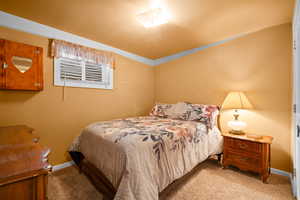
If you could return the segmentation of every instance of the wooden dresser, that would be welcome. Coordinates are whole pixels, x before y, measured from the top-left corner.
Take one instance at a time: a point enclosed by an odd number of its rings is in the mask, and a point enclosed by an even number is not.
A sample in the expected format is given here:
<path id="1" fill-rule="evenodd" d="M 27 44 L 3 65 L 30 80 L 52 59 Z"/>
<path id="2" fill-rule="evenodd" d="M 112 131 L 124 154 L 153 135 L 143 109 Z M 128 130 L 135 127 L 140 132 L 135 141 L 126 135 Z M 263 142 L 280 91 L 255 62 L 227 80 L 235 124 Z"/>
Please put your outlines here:
<path id="1" fill-rule="evenodd" d="M 270 173 L 270 163 L 271 145 L 273 138 L 270 136 L 264 136 L 260 139 L 253 139 L 246 136 L 235 135 L 227 133 L 223 133 L 224 139 L 224 146 L 223 165 L 224 169 L 230 165 L 235 166 L 242 170 L 255 172 L 260 174 L 261 180 L 266 183 Z"/>
<path id="2" fill-rule="evenodd" d="M 38 143 L 39 139 L 34 133 L 32 128 L 22 125 L 20 126 L 0 127 L 0 200 L 42 200 L 47 199 L 46 194 L 48 174 L 51 168 L 47 161 L 47 157 L 50 151 L 49 149 L 42 146 Z"/>

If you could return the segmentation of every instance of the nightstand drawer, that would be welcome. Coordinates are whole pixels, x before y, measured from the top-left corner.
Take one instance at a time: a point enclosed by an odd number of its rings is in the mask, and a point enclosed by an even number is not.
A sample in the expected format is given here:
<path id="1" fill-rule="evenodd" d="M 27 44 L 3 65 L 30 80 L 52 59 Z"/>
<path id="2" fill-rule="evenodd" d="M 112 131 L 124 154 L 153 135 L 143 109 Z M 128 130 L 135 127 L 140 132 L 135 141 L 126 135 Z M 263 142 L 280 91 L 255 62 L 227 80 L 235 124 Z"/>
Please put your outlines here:
<path id="1" fill-rule="evenodd" d="M 258 170 L 260 167 L 260 158 L 255 156 L 256 155 L 248 155 L 242 154 L 232 151 L 228 151 L 227 155 L 226 156 L 227 161 L 228 161 L 234 165 L 238 167 L 242 168 L 247 166 L 247 168 L 254 171 L 258 171 Z"/>
<path id="2" fill-rule="evenodd" d="M 229 138 L 227 137 L 225 140 L 225 146 L 229 147 L 233 149 L 245 151 L 250 152 L 260 153 L 261 151 L 261 147 L 260 143 L 249 141 L 237 139 Z"/>

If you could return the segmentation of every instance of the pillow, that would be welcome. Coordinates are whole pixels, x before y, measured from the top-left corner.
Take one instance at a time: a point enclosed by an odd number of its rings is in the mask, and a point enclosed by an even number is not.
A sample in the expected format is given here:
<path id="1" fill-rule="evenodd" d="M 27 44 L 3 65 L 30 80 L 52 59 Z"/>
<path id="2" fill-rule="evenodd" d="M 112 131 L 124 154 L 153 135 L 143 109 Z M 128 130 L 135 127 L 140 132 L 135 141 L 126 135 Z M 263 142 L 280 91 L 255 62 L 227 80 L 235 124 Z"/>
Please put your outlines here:
<path id="1" fill-rule="evenodd" d="M 187 117 L 190 110 L 190 106 L 187 103 L 183 102 L 178 102 L 180 103 L 172 104 L 171 105 L 165 112 L 168 118 L 175 119 L 181 119 L 185 120 Z"/>
<path id="2" fill-rule="evenodd" d="M 203 123 L 206 124 L 209 129 L 217 125 L 217 117 L 219 113 L 219 107 L 214 105 L 193 104 L 184 102 L 180 102 L 176 104 L 164 104 L 158 103 L 155 105 L 150 113 L 151 116 L 164 117 L 164 118 L 179 119 L 183 120 L 198 121 Z"/>
<path id="3" fill-rule="evenodd" d="M 205 123 L 210 129 L 215 126 L 217 125 L 217 119 L 219 112 L 219 107 L 215 105 L 211 105 L 195 104 L 189 104 L 191 108 L 191 110 L 187 119 L 185 120 L 198 121 Z"/>
<path id="4" fill-rule="evenodd" d="M 189 114 L 190 107 L 187 103 L 183 102 L 180 102 L 176 104 L 164 104 L 158 103 L 155 105 L 150 113 L 151 116 L 164 117 L 164 118 L 177 119 L 181 119 L 185 120 L 186 119 L 188 114 Z"/>
<path id="5" fill-rule="evenodd" d="M 170 108 L 173 105 L 171 104 L 165 104 L 157 103 L 152 109 L 150 113 L 150 116 L 164 117 L 165 118 L 167 117 L 166 110 Z"/>

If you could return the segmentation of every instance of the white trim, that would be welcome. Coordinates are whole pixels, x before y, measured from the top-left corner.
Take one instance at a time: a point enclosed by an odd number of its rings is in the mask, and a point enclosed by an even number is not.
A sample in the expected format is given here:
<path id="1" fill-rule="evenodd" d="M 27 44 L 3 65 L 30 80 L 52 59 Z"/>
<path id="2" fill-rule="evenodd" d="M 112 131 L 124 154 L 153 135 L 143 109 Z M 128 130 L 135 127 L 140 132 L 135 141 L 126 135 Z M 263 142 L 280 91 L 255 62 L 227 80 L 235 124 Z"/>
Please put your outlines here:
<path id="1" fill-rule="evenodd" d="M 6 12 L 0 11 L 0 26 L 7 27 L 13 29 L 18 30 L 36 35 L 39 35 L 44 37 L 63 40 L 74 43 L 97 49 L 99 49 L 113 52 L 120 55 L 148 65 L 153 66 L 153 60 L 132 53 L 107 45 L 78 36 L 77 35 L 62 31 L 58 29 L 38 23 L 27 19 L 12 15 Z"/>
<path id="2" fill-rule="evenodd" d="M 67 162 L 53 166 L 53 171 L 61 170 L 61 169 L 71 166 L 75 164 L 74 161 L 69 161 Z M 291 173 L 281 170 L 275 168 L 271 168 L 271 173 L 274 174 L 275 174 L 287 177 L 291 177 L 292 175 Z"/>
<path id="3" fill-rule="evenodd" d="M 287 177 L 290 179 L 291 187 L 293 195 L 296 196 L 296 190 L 297 190 L 295 182 L 293 178 L 293 174 L 285 171 L 273 168 L 271 168 L 271 174 L 275 174 Z"/>
<path id="4" fill-rule="evenodd" d="M 75 164 L 74 161 L 71 161 L 67 162 L 53 166 L 52 171 L 57 171 L 71 166 Z M 291 180 L 292 183 L 292 174 L 288 172 L 274 168 L 271 168 L 271 173 L 274 174 L 280 175 L 282 176 L 289 177 Z"/>
<path id="5" fill-rule="evenodd" d="M 63 40 L 82 45 L 97 49 L 105 50 L 110 51 L 123 56 L 150 66 L 156 66 L 170 61 L 205 49 L 211 47 L 216 46 L 235 39 L 242 37 L 251 33 L 264 29 L 269 27 L 264 27 L 258 30 L 253 31 L 240 34 L 234 36 L 220 41 L 215 42 L 202 46 L 184 51 L 171 55 L 163 57 L 156 59 L 152 59 L 140 56 L 117 48 L 98 42 L 66 32 L 60 30 L 52 27 L 35 22 L 30 20 L 7 13 L 0 10 L 0 26 L 6 27 L 17 30 L 49 38 L 58 39 Z"/>
<path id="6" fill-rule="evenodd" d="M 211 43 L 206 45 L 191 49 L 180 52 L 175 54 L 157 59 L 153 60 L 154 64 L 152 65 L 155 66 L 171 61 L 187 55 L 195 53 L 199 51 L 201 51 L 210 47 L 212 47 L 220 45 L 233 40 L 243 37 L 252 33 L 254 33 L 265 29 L 271 27 L 269 26 L 265 27 L 263 27 L 259 29 L 248 32 L 246 32 L 227 38 L 223 40 Z"/>
<path id="7" fill-rule="evenodd" d="M 296 105 L 296 113 L 292 112 L 292 122 L 293 126 L 292 133 L 292 138 L 291 142 L 293 142 L 293 168 L 293 173 L 296 173 L 291 176 L 291 180 L 293 191 L 293 195 L 300 200 L 300 190 L 299 185 L 297 189 L 297 184 L 299 184 L 300 180 L 299 174 L 300 172 L 300 162 L 299 158 L 300 150 L 300 138 L 297 138 L 297 125 L 299 125 L 300 121 L 300 114 L 299 116 L 300 111 L 299 106 L 300 108 L 300 93 L 299 91 L 300 89 L 298 85 L 300 76 L 299 77 L 300 71 L 299 51 L 300 47 L 300 35 L 299 31 L 300 25 L 300 5 L 299 0 L 295 0 L 295 4 L 293 20 L 293 76 L 293 105 Z M 294 110 L 293 108 L 292 111 Z"/>
<path id="8" fill-rule="evenodd" d="M 67 162 L 53 166 L 52 169 L 53 172 L 66 168 L 71 166 L 75 164 L 74 161 L 70 161 L 68 162 Z"/>
<path id="9" fill-rule="evenodd" d="M 271 173 L 274 174 L 280 175 L 282 176 L 289 177 L 291 183 L 292 189 L 293 194 L 296 190 L 294 182 L 292 177 L 294 176 L 291 173 L 281 170 L 273 168 L 271 168 Z M 71 166 L 75 164 L 74 161 L 70 161 L 68 162 L 67 162 L 53 166 L 52 170 L 53 172 L 58 171 Z"/>
<path id="10" fill-rule="evenodd" d="M 274 174 L 281 175 L 282 176 L 289 177 L 289 178 L 293 175 L 291 173 L 281 170 L 275 168 L 271 168 L 271 173 Z"/>
<path id="11" fill-rule="evenodd" d="M 246 34 L 242 34 L 234 36 L 229 38 L 206 45 L 191 49 L 184 51 L 168 56 L 157 59 L 154 60 L 154 66 L 155 66 L 168 62 L 172 60 L 174 60 L 187 55 L 192 54 L 210 47 L 216 46 L 241 37 L 246 35 L 247 33 Z"/>
<path id="12" fill-rule="evenodd" d="M 290 180 L 292 189 L 292 193 L 295 198 L 297 194 L 297 192 L 296 183 L 294 177 L 294 176 L 292 173 L 290 176 Z"/>
<path id="13" fill-rule="evenodd" d="M 274 168 L 271 168 L 271 174 L 275 174 L 287 177 L 290 179 L 291 187 L 293 195 L 296 196 L 296 190 L 297 190 L 295 182 L 293 178 L 293 174 L 285 171 Z"/>

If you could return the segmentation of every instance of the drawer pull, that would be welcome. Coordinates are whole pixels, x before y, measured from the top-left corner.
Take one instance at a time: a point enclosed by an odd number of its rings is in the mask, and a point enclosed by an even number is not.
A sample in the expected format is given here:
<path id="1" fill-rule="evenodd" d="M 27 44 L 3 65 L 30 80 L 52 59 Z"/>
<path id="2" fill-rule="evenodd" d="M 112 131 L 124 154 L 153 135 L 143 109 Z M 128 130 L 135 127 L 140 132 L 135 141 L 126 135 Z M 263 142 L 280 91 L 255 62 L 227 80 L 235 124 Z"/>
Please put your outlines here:
<path id="1" fill-rule="evenodd" d="M 251 158 L 244 157 L 240 157 L 239 160 L 243 161 L 247 161 Z"/>
<path id="2" fill-rule="evenodd" d="M 243 143 L 241 144 L 239 144 L 239 148 L 244 149 L 248 148 L 248 145 L 247 145 Z"/>
<path id="3" fill-rule="evenodd" d="M 3 69 L 4 69 L 8 68 L 8 64 L 4 62 L 3 65 Z"/>

